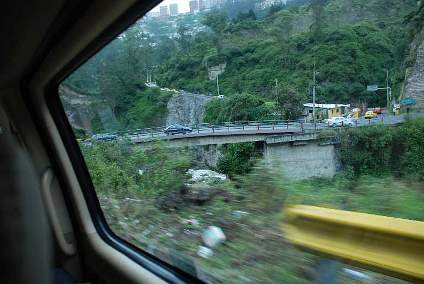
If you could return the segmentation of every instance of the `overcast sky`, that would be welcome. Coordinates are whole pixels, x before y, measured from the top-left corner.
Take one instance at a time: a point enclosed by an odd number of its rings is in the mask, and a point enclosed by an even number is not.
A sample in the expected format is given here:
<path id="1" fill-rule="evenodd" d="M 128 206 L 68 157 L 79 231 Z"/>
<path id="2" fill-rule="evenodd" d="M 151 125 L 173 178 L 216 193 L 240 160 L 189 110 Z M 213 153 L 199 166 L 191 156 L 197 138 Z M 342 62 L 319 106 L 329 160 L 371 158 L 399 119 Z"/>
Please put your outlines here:
<path id="1" fill-rule="evenodd" d="M 177 3 L 178 4 L 178 8 L 180 13 L 183 12 L 188 12 L 189 10 L 189 0 L 163 0 L 158 6 L 153 9 L 153 11 L 159 11 L 159 6 L 164 5 L 168 5 L 169 7 L 169 4 Z"/>

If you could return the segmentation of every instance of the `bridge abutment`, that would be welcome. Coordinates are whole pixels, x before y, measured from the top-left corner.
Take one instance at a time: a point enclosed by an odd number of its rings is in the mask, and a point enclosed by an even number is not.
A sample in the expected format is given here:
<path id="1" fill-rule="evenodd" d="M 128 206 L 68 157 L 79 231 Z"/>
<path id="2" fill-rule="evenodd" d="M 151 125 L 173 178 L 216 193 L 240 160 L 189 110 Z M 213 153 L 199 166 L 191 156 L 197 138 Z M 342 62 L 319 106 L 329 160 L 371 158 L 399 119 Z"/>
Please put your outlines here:
<path id="1" fill-rule="evenodd" d="M 295 135 L 290 138 L 286 137 L 271 137 L 266 141 L 264 149 L 264 160 L 271 166 L 281 169 L 283 175 L 288 178 L 297 180 L 315 177 L 331 177 L 335 175 L 340 168 L 339 150 L 337 144 L 321 140 L 314 134 L 309 136 L 305 135 L 303 136 Z"/>

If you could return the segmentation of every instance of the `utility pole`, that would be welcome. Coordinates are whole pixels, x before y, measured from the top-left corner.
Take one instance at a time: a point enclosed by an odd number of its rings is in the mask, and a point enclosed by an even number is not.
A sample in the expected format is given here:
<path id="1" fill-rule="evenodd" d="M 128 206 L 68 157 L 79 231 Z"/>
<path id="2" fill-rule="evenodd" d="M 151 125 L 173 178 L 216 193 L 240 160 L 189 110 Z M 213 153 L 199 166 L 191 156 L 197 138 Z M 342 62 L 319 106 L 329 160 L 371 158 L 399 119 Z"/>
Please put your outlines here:
<path id="1" fill-rule="evenodd" d="M 389 88 L 389 71 L 387 68 L 386 73 L 386 93 L 387 107 L 387 111 L 389 111 L 390 105 L 390 97 L 389 99 L 390 95 L 390 91 L 391 91 Z"/>
<path id="2" fill-rule="evenodd" d="M 216 77 L 217 91 L 217 95 L 219 96 L 220 95 L 219 82 L 219 75 L 218 73 Z"/>
<path id="3" fill-rule="evenodd" d="M 280 100 L 278 96 L 279 95 L 278 88 L 278 80 L 276 77 L 275 82 L 275 97 L 278 107 L 279 105 L 280 115 L 280 119 L 283 120 L 283 110 L 279 104 Z"/>
<path id="4" fill-rule="evenodd" d="M 316 65 L 314 61 L 313 78 L 313 122 L 315 125 L 316 121 L 315 104 L 316 102 Z"/>
<path id="5" fill-rule="evenodd" d="M 392 89 L 389 85 L 389 71 L 390 70 L 386 69 L 386 86 L 382 88 L 378 87 L 378 85 L 368 85 L 367 87 L 367 91 L 374 92 L 375 92 L 379 90 L 386 90 L 386 107 L 388 112 L 390 112 L 390 103 L 392 99 Z"/>

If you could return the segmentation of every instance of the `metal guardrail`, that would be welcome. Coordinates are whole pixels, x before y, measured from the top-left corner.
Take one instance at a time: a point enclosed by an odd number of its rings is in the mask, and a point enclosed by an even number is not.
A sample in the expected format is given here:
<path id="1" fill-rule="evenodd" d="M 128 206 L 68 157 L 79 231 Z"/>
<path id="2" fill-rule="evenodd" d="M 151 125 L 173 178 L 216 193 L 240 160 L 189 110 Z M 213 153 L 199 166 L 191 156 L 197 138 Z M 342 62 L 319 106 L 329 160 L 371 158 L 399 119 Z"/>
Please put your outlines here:
<path id="1" fill-rule="evenodd" d="M 194 133 L 213 133 L 218 132 L 229 131 L 228 132 L 236 130 L 242 131 L 253 130 L 265 130 L 288 129 L 293 128 L 302 129 L 304 123 L 295 121 L 271 120 L 266 120 L 264 121 L 246 121 L 224 122 L 220 124 L 203 123 L 198 125 L 194 125 L 190 126 Z M 114 132 L 113 133 L 109 132 L 106 134 L 112 134 L 120 136 L 136 136 L 145 137 L 147 136 L 153 138 L 159 136 L 163 136 L 163 132 L 165 129 L 165 127 L 156 127 L 154 128 L 148 128 Z"/>
<path id="2" fill-rule="evenodd" d="M 376 215 L 310 206 L 297 205 L 285 208 L 285 217 L 282 226 L 285 236 L 288 240 L 299 247 L 333 257 L 351 264 L 356 264 L 391 274 L 403 279 L 421 283 L 424 281 L 424 222 L 389 217 Z"/>
<path id="3" fill-rule="evenodd" d="M 315 132 L 327 128 L 334 127 L 329 123 L 307 123 L 299 121 L 287 120 L 265 120 L 261 121 L 244 121 L 224 122 L 219 124 L 203 123 L 196 125 L 192 125 L 192 133 L 202 134 L 207 133 L 238 131 L 267 130 L 290 129 L 296 129 L 303 132 Z M 103 134 L 113 134 L 122 137 L 127 137 L 131 136 L 140 139 L 163 137 L 164 133 L 165 127 L 155 127 L 153 128 L 148 128 L 114 132 L 104 133 Z M 400 115 L 398 116 L 382 116 L 371 119 L 360 119 L 354 120 L 353 127 L 382 124 L 395 124 L 403 122 L 409 118 L 404 115 Z M 410 118 L 414 118 L 424 115 L 424 113 L 410 113 Z M 342 124 L 341 127 L 345 127 L 347 126 Z M 97 133 L 101 135 L 102 133 Z"/>

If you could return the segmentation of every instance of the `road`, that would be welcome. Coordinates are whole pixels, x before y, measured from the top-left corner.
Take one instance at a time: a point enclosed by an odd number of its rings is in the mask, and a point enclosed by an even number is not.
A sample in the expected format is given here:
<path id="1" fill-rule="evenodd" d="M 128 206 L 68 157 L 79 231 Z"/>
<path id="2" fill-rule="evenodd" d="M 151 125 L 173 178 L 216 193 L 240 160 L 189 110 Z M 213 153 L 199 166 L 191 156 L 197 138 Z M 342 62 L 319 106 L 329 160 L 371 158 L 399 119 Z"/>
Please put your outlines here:
<path id="1" fill-rule="evenodd" d="M 223 125 L 214 125 L 204 124 L 199 127 L 193 127 L 193 132 L 186 134 L 167 135 L 163 132 L 163 128 L 147 129 L 143 129 L 118 133 L 117 134 L 120 139 L 128 139 L 135 143 L 140 143 L 146 140 L 157 139 L 174 139 L 204 136 L 221 135 L 246 135 L 258 133 L 277 134 L 319 130 L 327 128 L 331 128 L 331 126 L 325 123 L 305 123 L 297 122 L 275 121 L 265 121 L 263 122 L 252 122 L 226 123 Z M 373 119 L 366 119 L 362 117 L 354 121 L 354 127 L 382 124 L 388 125 L 392 125 L 404 122 L 407 119 L 405 114 L 394 116 L 392 115 L 382 114 Z M 408 116 L 412 119 L 420 116 L 424 116 L 424 112 L 417 113 L 412 113 Z"/>

